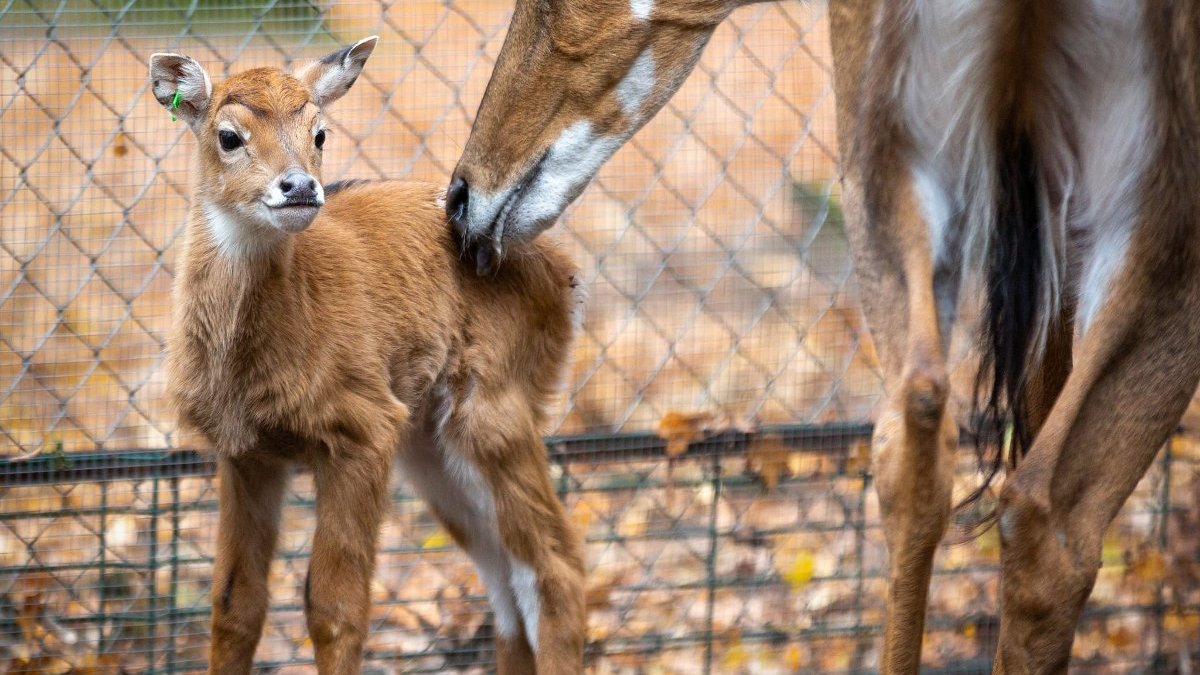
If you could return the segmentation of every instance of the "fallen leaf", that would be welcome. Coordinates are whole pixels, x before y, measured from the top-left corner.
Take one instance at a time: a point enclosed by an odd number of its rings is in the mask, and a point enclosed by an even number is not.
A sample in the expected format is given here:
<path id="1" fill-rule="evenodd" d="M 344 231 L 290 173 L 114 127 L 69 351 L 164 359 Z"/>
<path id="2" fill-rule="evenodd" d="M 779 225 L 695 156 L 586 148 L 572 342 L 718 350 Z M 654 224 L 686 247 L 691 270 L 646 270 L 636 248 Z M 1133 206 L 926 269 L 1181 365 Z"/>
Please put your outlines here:
<path id="1" fill-rule="evenodd" d="M 783 575 L 784 580 L 789 584 L 793 591 L 799 590 L 809 583 L 814 574 L 814 558 L 812 554 L 807 551 L 800 551 L 786 570 Z"/>
<path id="2" fill-rule="evenodd" d="M 1107 640 L 1110 645 L 1115 648 L 1121 650 L 1129 649 L 1137 643 L 1137 637 L 1131 630 L 1124 626 L 1119 626 L 1118 628 L 1107 635 Z"/>
<path id="3" fill-rule="evenodd" d="M 740 631 L 735 628 L 729 631 L 726 638 L 729 645 L 726 650 L 722 658 L 722 671 L 727 672 L 737 671 L 749 660 L 749 655 L 742 643 L 742 637 Z"/>
<path id="4" fill-rule="evenodd" d="M 443 548 L 449 546 L 451 541 L 447 533 L 443 530 L 439 528 L 425 539 L 422 544 L 422 549 L 434 549 Z"/>
<path id="5" fill-rule="evenodd" d="M 871 453 L 869 441 L 860 439 L 854 442 L 846 462 L 845 469 L 845 473 L 850 475 L 869 471 L 871 464 Z"/>
<path id="6" fill-rule="evenodd" d="M 1163 625 L 1166 630 L 1182 632 L 1200 632 L 1200 613 L 1196 612 L 1170 611 L 1164 616 Z"/>
<path id="7" fill-rule="evenodd" d="M 785 653 L 785 662 L 788 669 L 793 672 L 798 672 L 801 668 L 803 664 L 802 659 L 802 653 L 798 644 L 789 644 Z"/>
<path id="8" fill-rule="evenodd" d="M 1132 562 L 1126 572 L 1138 581 L 1146 583 L 1154 583 L 1164 580 L 1166 573 L 1166 562 L 1162 552 L 1156 548 L 1145 548 Z"/>
<path id="9" fill-rule="evenodd" d="M 791 449 L 783 443 L 781 439 L 775 436 L 762 436 L 754 439 L 747 451 L 747 465 L 750 470 L 760 475 L 767 490 L 772 491 L 776 488 L 781 476 L 790 475 L 789 461 L 793 453 Z"/>
<path id="10" fill-rule="evenodd" d="M 744 647 L 740 644 L 736 644 L 727 649 L 722 660 L 723 668 L 729 671 L 739 670 L 748 661 L 748 656 Z"/>
<path id="11" fill-rule="evenodd" d="M 685 413 L 676 411 L 669 411 L 660 418 L 655 430 L 658 436 L 667 442 L 665 452 L 668 457 L 677 457 L 685 453 L 690 443 L 702 440 L 708 435 L 716 432 L 727 426 L 717 414 L 706 411 Z"/>

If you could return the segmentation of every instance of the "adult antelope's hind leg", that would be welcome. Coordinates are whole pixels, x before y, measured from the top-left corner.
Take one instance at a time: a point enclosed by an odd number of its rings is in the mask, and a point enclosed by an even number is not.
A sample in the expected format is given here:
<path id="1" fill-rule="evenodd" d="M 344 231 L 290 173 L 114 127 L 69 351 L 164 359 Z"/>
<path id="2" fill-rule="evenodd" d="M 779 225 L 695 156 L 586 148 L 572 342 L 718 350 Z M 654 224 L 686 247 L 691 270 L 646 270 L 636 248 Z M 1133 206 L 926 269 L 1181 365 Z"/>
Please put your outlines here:
<path id="1" fill-rule="evenodd" d="M 1200 353 L 1195 342 L 1200 334 L 1200 285 L 1193 270 L 1166 263 L 1156 273 L 1143 268 L 1112 281 L 1113 293 L 1075 351 L 1075 367 L 1027 457 L 1006 482 L 1001 494 L 1000 532 L 1002 539 L 1001 603 L 1001 636 L 995 673 L 1066 673 L 1075 627 L 1100 567 L 1103 534 L 1178 422 L 1200 379 Z M 1178 252 L 1195 245 L 1168 246 L 1147 239 L 1140 244 Z M 1136 242 L 1129 259 L 1139 259 Z"/>
<path id="2" fill-rule="evenodd" d="M 958 287 L 957 270 L 949 266 L 941 270 L 935 268 L 928 227 L 923 219 L 914 186 L 907 178 L 894 187 L 893 208 L 878 222 L 867 226 L 860 185 L 849 174 L 844 181 L 848 230 L 854 250 L 863 301 L 884 371 L 885 400 L 873 436 L 873 464 L 889 557 L 887 611 L 881 673 L 915 673 L 919 670 L 926 603 L 934 553 L 947 527 L 951 511 L 954 455 L 957 439 L 957 425 L 948 403 L 948 381 L 944 343 L 951 324 Z"/>
<path id="3" fill-rule="evenodd" d="M 911 146 L 901 131 L 904 124 L 895 101 L 879 93 L 890 89 L 901 54 L 900 42 L 876 39 L 877 14 L 889 6 L 880 0 L 835 0 L 829 4 L 839 147 L 845 173 L 842 182 L 847 232 L 853 252 L 862 301 L 883 368 L 885 396 L 873 438 L 873 463 L 889 555 L 887 610 L 881 673 L 917 673 L 919 669 L 926 603 L 934 553 L 948 525 L 951 508 L 954 451 L 957 443 L 957 425 L 948 403 L 948 380 L 945 353 L 960 283 L 953 242 L 932 242 L 931 232 L 950 233 L 955 222 L 926 223 L 905 149 Z M 942 249 L 947 260 L 934 260 L 935 247 Z M 950 218 L 944 209 L 930 209 L 943 219 Z"/>
<path id="4" fill-rule="evenodd" d="M 305 612 L 309 633 L 314 645 L 318 670 L 323 675 L 360 672 L 363 645 L 368 631 L 370 607 L 370 584 L 374 568 L 379 530 L 389 504 L 390 463 L 396 448 L 392 436 L 385 436 L 373 444 L 343 444 L 323 451 L 311 460 L 315 481 L 317 526 L 313 538 L 313 551 L 305 589 Z"/>
<path id="5" fill-rule="evenodd" d="M 260 639 L 268 607 L 268 571 L 277 540 L 281 507 L 289 477 L 289 468 L 283 461 L 253 456 L 223 458 L 218 461 L 219 494 L 219 519 L 212 591 L 212 639 L 208 672 L 214 674 L 245 674 L 251 672 L 254 653 Z"/>

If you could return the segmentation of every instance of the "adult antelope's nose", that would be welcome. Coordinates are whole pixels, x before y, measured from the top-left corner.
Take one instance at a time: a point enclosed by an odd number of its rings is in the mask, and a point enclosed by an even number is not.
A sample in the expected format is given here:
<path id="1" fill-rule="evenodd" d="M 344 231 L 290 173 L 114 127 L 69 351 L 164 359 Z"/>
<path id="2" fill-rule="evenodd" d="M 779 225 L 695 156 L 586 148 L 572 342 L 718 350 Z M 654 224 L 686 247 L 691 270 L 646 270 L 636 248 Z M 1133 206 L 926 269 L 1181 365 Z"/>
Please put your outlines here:
<path id="1" fill-rule="evenodd" d="M 476 275 L 483 276 L 493 274 L 498 267 L 499 257 L 495 249 L 495 244 L 486 233 L 481 236 L 472 235 L 469 229 L 468 209 L 469 205 L 469 185 L 463 177 L 457 176 L 452 181 L 446 193 L 446 213 L 454 232 L 454 240 L 459 249 L 460 259 L 474 264 Z"/>
<path id="2" fill-rule="evenodd" d="M 446 210 L 447 216 L 455 228 L 460 237 L 464 234 L 466 228 L 467 210 L 469 199 L 469 186 L 463 177 L 459 176 L 454 178 L 449 187 L 446 196 Z"/>

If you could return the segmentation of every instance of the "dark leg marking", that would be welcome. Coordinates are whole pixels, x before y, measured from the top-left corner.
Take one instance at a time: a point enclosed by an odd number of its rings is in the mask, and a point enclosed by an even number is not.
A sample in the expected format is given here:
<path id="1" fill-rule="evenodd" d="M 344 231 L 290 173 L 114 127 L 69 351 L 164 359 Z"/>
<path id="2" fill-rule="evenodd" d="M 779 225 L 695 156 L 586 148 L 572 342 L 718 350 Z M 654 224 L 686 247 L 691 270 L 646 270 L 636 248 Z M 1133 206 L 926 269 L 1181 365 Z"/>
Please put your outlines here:
<path id="1" fill-rule="evenodd" d="M 306 574 L 304 592 L 304 609 L 307 611 L 311 605 L 311 570 Z"/>
<path id="2" fill-rule="evenodd" d="M 232 592 L 237 574 L 237 569 L 235 566 L 230 572 L 225 585 L 222 591 L 221 600 L 220 599 L 222 610 L 225 612 L 230 612 Z"/>

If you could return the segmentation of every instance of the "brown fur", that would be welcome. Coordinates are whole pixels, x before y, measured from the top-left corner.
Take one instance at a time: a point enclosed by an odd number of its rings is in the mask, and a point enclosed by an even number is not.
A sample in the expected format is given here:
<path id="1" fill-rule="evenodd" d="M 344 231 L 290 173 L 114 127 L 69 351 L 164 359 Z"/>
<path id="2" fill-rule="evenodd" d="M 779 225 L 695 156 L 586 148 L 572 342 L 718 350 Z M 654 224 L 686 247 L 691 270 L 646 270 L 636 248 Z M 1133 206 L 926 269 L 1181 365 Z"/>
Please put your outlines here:
<path id="1" fill-rule="evenodd" d="M 208 436 L 219 458 L 221 514 L 213 587 L 213 638 L 210 673 L 249 673 L 268 604 L 266 576 L 278 533 L 279 511 L 291 465 L 311 467 L 317 491 L 317 526 L 304 606 L 320 673 L 358 672 L 370 606 L 368 593 L 378 530 L 387 509 L 391 461 L 398 448 L 403 465 L 437 465 L 452 454 L 478 468 L 493 496 L 501 541 L 510 555 L 535 569 L 542 602 L 536 655 L 520 635 L 502 641 L 502 653 L 547 675 L 581 672 L 584 631 L 582 546 L 551 486 L 540 432 L 572 341 L 573 266 L 565 254 L 546 242 L 513 259 L 496 277 L 481 281 L 460 264 L 433 185 L 384 181 L 350 186 L 331 196 L 309 228 L 298 235 L 274 236 L 258 257 L 232 257 L 213 238 L 202 204 L 237 208 L 277 170 L 296 162 L 319 178 L 319 153 L 307 153 L 312 118 L 320 113 L 304 83 L 277 70 L 257 68 L 216 87 L 204 117 L 193 122 L 199 142 L 191 216 L 179 262 L 166 364 L 170 391 L 182 424 Z M 254 162 L 231 168 L 216 149 L 215 123 L 231 112 L 251 133 Z M 435 504 L 433 509 L 459 543 L 470 549 L 475 533 Z M 532 673 L 532 669 L 502 666 L 500 673 Z"/>
<path id="2" fill-rule="evenodd" d="M 1067 241 L 1065 283 L 1053 288 L 1058 315 L 1042 310 L 1046 343 L 1040 359 L 1031 359 L 1020 396 L 1032 441 L 1027 457 L 1009 477 L 1001 494 L 1002 568 L 1002 624 L 997 673 L 1065 672 L 1076 622 L 1094 581 L 1103 533 L 1177 421 L 1200 379 L 1200 163 L 1200 2 L 1140 1 L 1149 53 L 1151 115 L 1147 169 L 1137 197 L 1137 221 L 1121 268 L 1081 340 L 1074 340 L 1075 300 L 1070 256 L 1079 253 L 1079 241 Z M 948 391 L 946 354 L 961 272 L 936 261 L 910 165 L 915 141 L 897 99 L 918 0 L 830 0 L 830 12 L 844 208 L 864 304 L 883 366 L 885 396 L 874 437 L 874 468 L 890 558 L 887 618 L 881 672 L 918 673 L 932 557 L 949 523 L 957 429 Z M 629 21 L 627 2 L 579 6 L 576 0 L 518 0 L 515 17 L 456 174 L 487 192 L 525 170 L 559 129 L 583 117 L 618 131 L 606 93 L 563 105 L 554 93 L 577 84 L 619 80 L 636 52 L 606 27 Z M 984 82 L 978 91 L 950 92 L 950 96 L 982 95 L 987 108 L 972 131 L 1004 141 L 1027 138 L 1041 172 L 1037 188 L 1050 205 L 1065 193 L 1063 165 L 1085 153 L 1065 91 L 1094 71 L 1085 48 L 1062 37 L 1092 21 L 1088 2 L 1023 0 L 975 4 L 989 11 L 988 35 L 999 45 L 970 83 Z M 633 27 L 640 43 L 682 50 L 696 37 L 671 33 L 682 26 L 711 30 L 735 4 L 658 0 L 651 20 Z M 571 63 L 525 56 L 574 32 L 549 20 L 558 10 L 572 12 L 576 23 L 594 27 Z M 677 72 L 659 82 L 640 118 L 653 114 L 680 84 Z M 527 120 L 558 120 L 544 135 L 541 122 L 520 128 Z M 701 22 L 673 21 L 685 11 L 704 17 Z M 691 60 L 668 60 L 670 67 L 691 67 Z"/>

